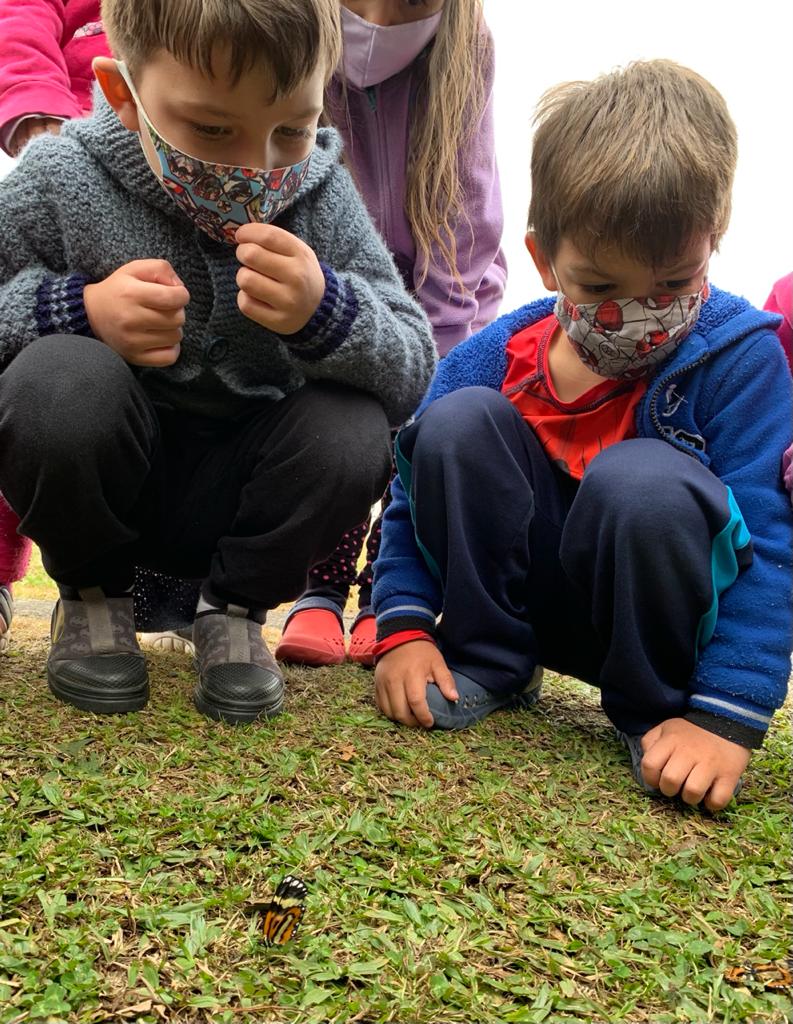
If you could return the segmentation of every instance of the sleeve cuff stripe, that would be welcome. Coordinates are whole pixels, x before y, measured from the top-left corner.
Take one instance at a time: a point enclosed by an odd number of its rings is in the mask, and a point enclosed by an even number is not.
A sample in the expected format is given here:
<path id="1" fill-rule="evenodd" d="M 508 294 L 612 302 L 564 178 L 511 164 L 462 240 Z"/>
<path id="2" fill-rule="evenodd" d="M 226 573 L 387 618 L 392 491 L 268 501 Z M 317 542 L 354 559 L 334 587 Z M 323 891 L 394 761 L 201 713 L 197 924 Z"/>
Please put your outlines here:
<path id="1" fill-rule="evenodd" d="M 389 607 L 388 609 L 379 612 L 377 616 L 378 621 L 384 621 L 390 618 L 400 616 L 413 615 L 428 619 L 434 623 L 436 619 L 436 615 L 429 609 L 425 606 L 417 605 L 401 605 Z"/>
<path id="2" fill-rule="evenodd" d="M 701 707 L 705 710 L 712 710 L 716 713 L 727 713 L 732 717 L 745 719 L 765 727 L 771 723 L 772 713 L 762 714 L 726 700 L 698 694 L 694 694 L 690 699 L 689 704 L 696 707 Z"/>

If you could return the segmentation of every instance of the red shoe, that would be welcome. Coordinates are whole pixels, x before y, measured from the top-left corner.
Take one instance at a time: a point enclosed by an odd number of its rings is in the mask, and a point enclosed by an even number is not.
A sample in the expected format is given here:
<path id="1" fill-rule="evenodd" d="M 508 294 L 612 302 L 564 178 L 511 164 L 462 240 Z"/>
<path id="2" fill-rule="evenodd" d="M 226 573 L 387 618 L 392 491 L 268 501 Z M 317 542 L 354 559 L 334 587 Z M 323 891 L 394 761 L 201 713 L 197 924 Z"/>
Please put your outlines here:
<path id="1" fill-rule="evenodd" d="M 280 661 L 317 667 L 342 664 L 346 659 L 343 627 L 337 614 L 329 610 L 319 608 L 311 608 L 297 611 L 289 617 L 278 645 L 275 651 L 275 657 Z"/>
<path id="2" fill-rule="evenodd" d="M 352 661 L 365 666 L 370 667 L 374 665 L 374 648 L 376 640 L 376 621 L 374 615 L 366 615 L 356 620 L 351 632 L 349 648 L 349 656 Z"/>

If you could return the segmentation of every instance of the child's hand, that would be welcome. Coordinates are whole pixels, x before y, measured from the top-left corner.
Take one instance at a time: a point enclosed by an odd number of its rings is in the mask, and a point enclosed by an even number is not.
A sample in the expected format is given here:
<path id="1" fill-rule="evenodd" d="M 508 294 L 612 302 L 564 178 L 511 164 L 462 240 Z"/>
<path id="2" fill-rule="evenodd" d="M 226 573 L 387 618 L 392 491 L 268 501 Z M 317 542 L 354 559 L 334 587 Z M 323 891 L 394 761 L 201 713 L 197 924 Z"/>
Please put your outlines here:
<path id="1" fill-rule="evenodd" d="M 84 304 L 90 325 L 96 337 L 116 352 L 129 364 L 140 366 L 169 366 L 178 360 L 185 318 L 185 308 L 191 299 L 188 291 L 167 261 L 152 259 L 134 261 L 124 265 L 103 281 L 84 288 Z"/>
<path id="2" fill-rule="evenodd" d="M 380 710 L 390 719 L 412 727 L 422 726 L 428 729 L 434 724 L 426 699 L 427 682 L 434 681 L 448 700 L 457 700 L 458 696 L 452 676 L 438 648 L 430 641 L 414 640 L 397 647 L 380 658 L 375 669 L 375 699 Z"/>
<path id="3" fill-rule="evenodd" d="M 285 335 L 294 334 L 307 324 L 316 311 L 325 293 L 325 278 L 316 256 L 312 249 L 300 239 L 286 231 L 272 225 L 251 223 L 241 226 L 237 232 L 237 257 L 242 266 L 235 277 L 239 287 L 238 306 L 242 313 L 255 322 L 277 333 Z"/>
<path id="4" fill-rule="evenodd" d="M 721 810 L 731 799 L 736 785 L 750 759 L 750 750 L 681 718 L 674 718 L 663 722 L 646 733 L 642 740 L 644 755 L 642 762 L 642 774 L 646 784 L 658 788 L 667 798 L 679 794 L 686 803 L 696 805 L 704 799 L 705 806 L 712 811 Z"/>

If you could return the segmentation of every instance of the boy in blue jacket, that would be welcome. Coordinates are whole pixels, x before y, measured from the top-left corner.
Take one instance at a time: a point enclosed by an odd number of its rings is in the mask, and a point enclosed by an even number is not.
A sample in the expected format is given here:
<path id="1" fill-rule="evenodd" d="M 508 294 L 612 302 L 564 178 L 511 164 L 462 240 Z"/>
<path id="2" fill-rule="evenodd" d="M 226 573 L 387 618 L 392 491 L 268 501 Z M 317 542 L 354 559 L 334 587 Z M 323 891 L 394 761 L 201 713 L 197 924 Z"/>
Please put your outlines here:
<path id="1" fill-rule="evenodd" d="M 546 287 L 559 293 L 503 317 L 443 359 L 415 421 L 399 434 L 394 499 L 386 514 L 373 594 L 378 626 L 376 700 L 387 716 L 406 725 L 455 729 L 470 726 L 498 708 L 531 705 L 539 695 L 531 676 L 540 664 L 598 685 L 603 707 L 630 753 L 635 775 L 645 789 L 717 810 L 726 805 L 784 696 L 790 669 L 792 528 L 778 458 L 791 440 L 793 409 L 790 380 L 776 336 L 777 318 L 708 285 L 708 260 L 727 226 L 737 149 L 735 130 L 721 95 L 697 74 L 667 61 L 652 61 L 550 91 L 541 101 L 532 157 L 533 190 L 526 243 Z"/>

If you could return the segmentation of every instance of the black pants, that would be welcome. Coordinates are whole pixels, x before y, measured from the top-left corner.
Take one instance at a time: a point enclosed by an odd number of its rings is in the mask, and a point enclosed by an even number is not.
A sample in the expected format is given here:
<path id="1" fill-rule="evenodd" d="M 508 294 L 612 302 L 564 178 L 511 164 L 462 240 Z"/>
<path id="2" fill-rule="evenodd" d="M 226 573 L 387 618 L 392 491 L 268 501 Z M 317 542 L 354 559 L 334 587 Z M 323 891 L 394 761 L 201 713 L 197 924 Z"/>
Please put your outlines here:
<path id="1" fill-rule="evenodd" d="M 207 597 L 267 609 L 298 596 L 305 589 L 309 568 L 329 554 L 347 529 L 362 521 L 383 490 L 390 469 L 389 434 L 385 413 L 373 396 L 341 386 L 312 384 L 248 417 L 229 421 L 192 417 L 153 405 L 128 365 L 109 348 L 90 338 L 61 336 L 39 339 L 21 352 L 0 377 L 0 487 L 22 522 L 21 531 L 40 545 L 46 570 L 61 584 L 77 587 L 131 583 L 133 566 L 142 565 L 183 578 L 208 578 Z"/>
<path id="2" fill-rule="evenodd" d="M 443 586 L 444 602 L 438 638 L 448 664 L 495 692 L 521 689 L 539 664 L 600 686 L 603 708 L 620 730 L 639 735 L 666 718 L 684 715 L 704 620 L 713 609 L 712 543 L 731 518 L 727 488 L 701 464 L 661 440 L 633 439 L 608 447 L 590 463 L 579 485 L 553 465 L 520 414 L 502 394 L 485 388 L 465 388 L 437 400 L 398 437 L 399 450 L 410 465 L 416 536 L 434 561 Z M 742 568 L 751 561 L 751 544 L 735 553 Z"/>

